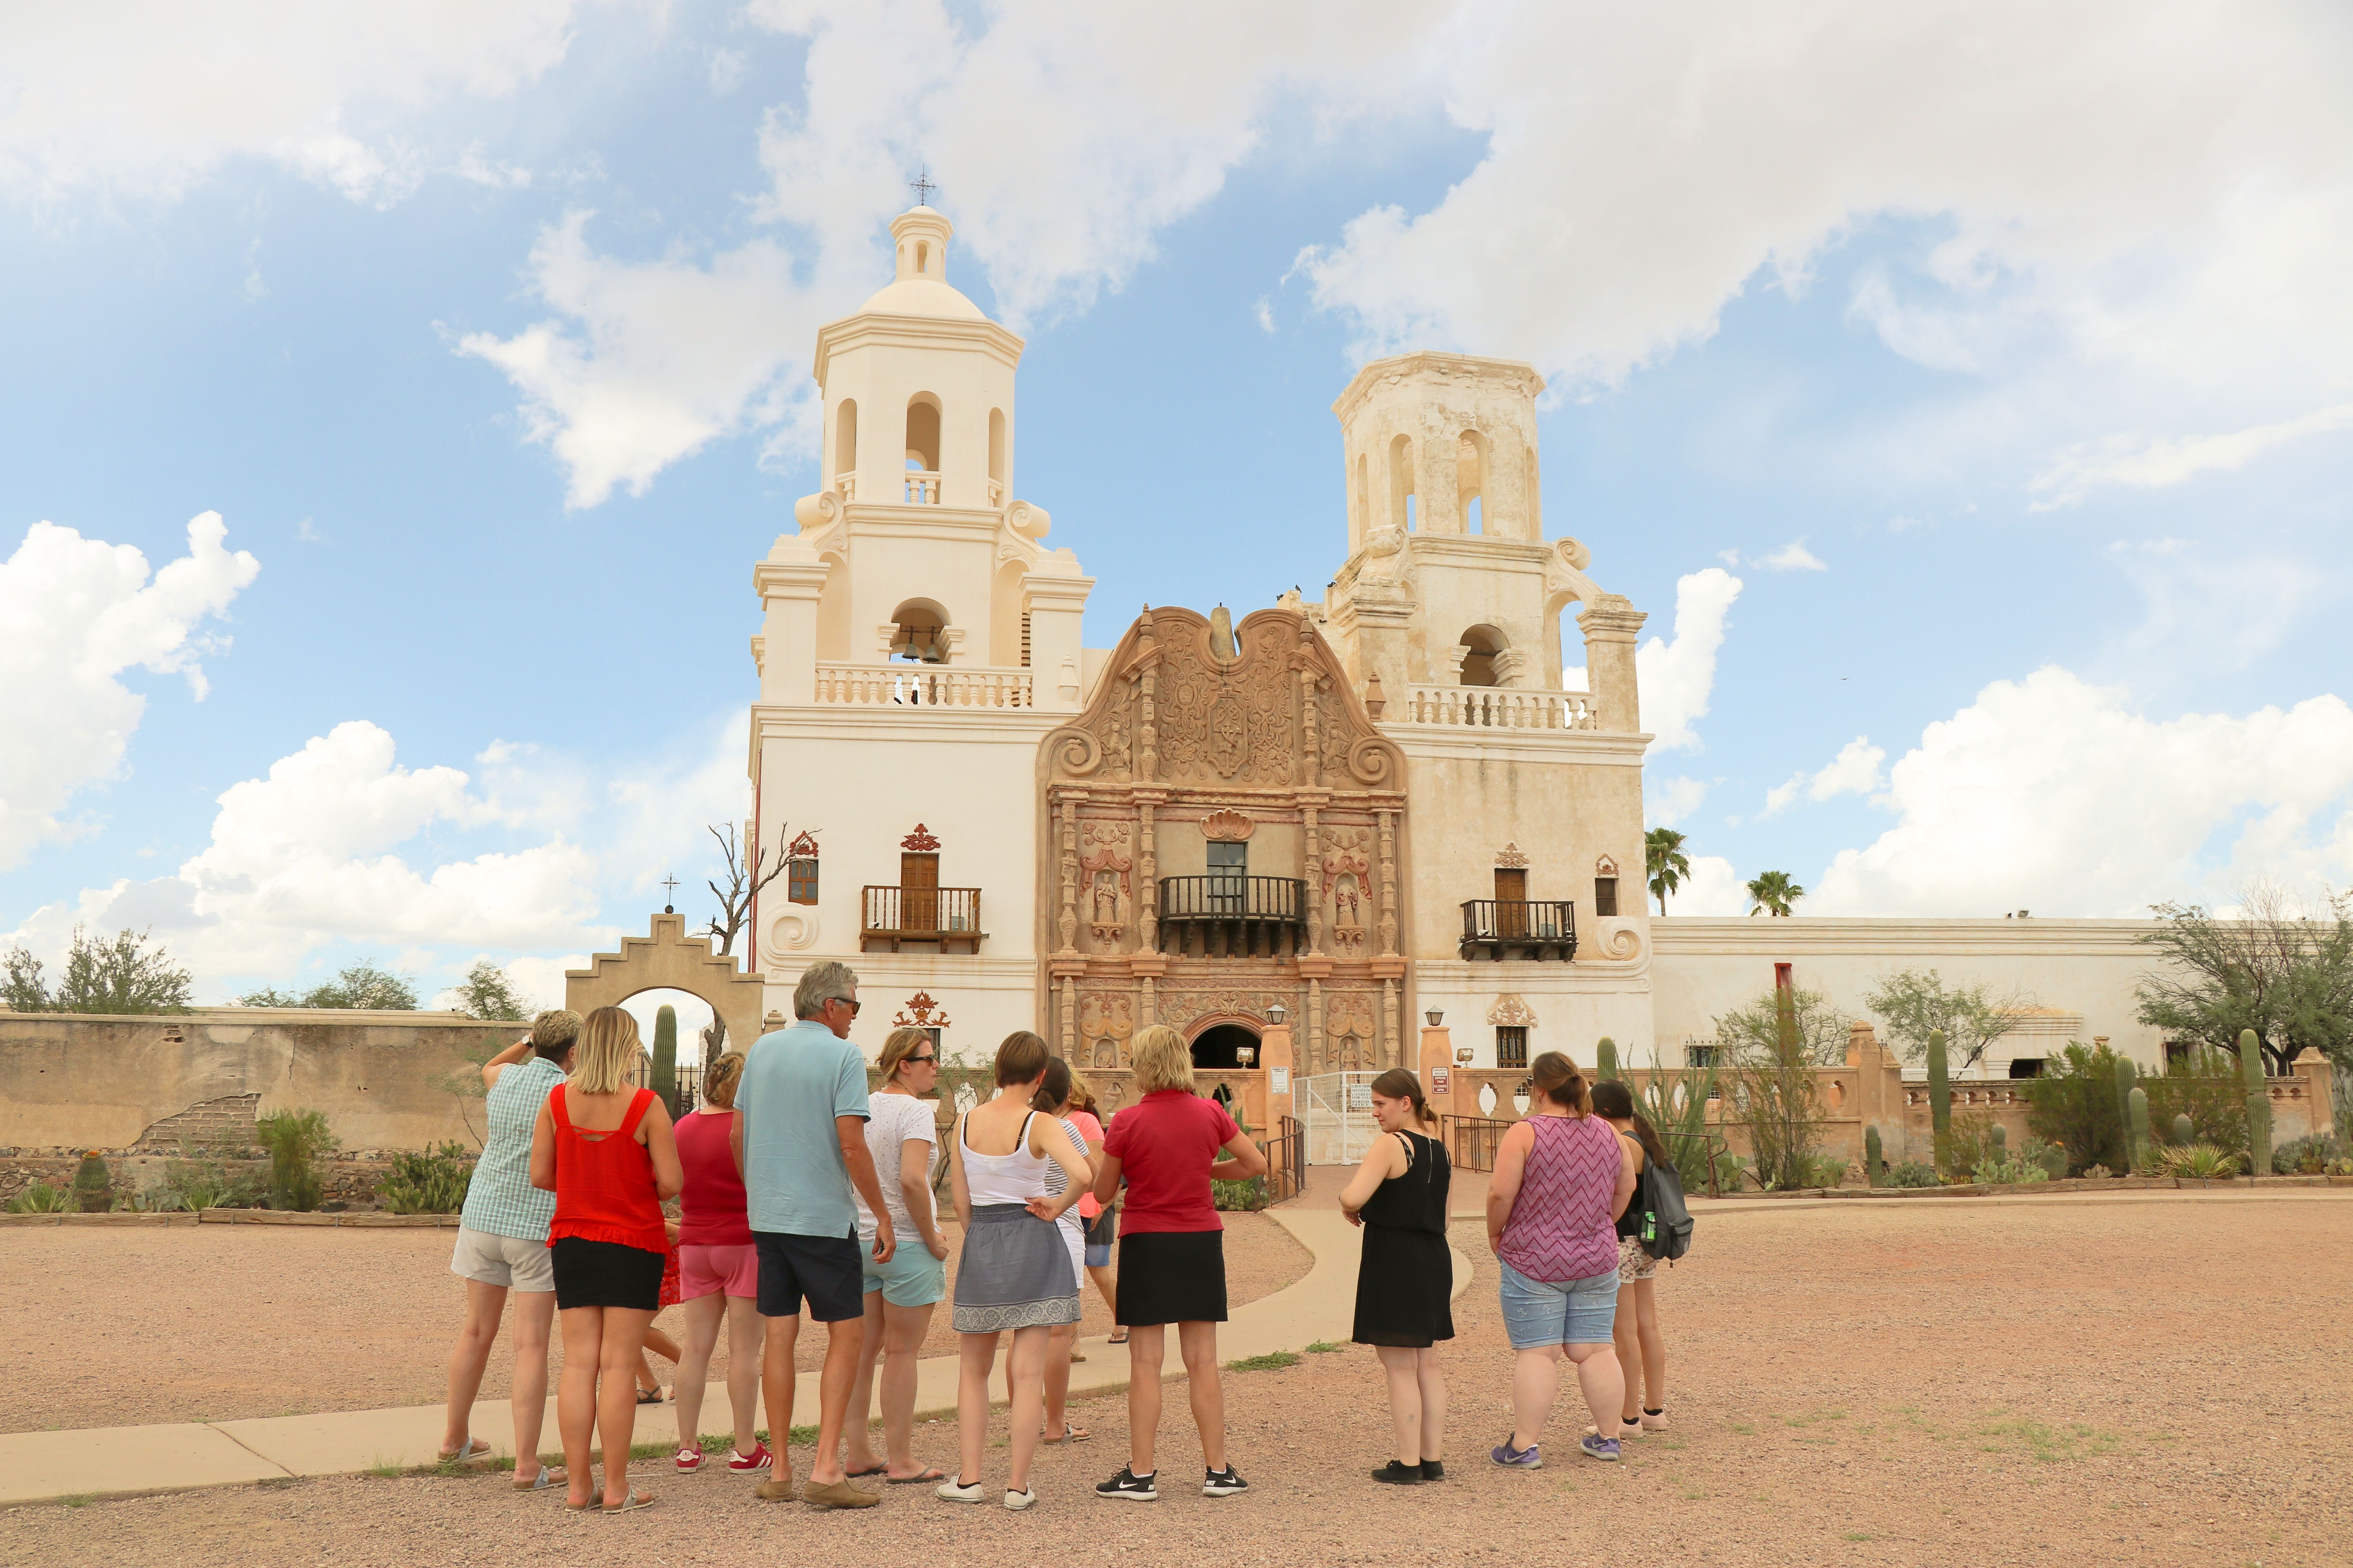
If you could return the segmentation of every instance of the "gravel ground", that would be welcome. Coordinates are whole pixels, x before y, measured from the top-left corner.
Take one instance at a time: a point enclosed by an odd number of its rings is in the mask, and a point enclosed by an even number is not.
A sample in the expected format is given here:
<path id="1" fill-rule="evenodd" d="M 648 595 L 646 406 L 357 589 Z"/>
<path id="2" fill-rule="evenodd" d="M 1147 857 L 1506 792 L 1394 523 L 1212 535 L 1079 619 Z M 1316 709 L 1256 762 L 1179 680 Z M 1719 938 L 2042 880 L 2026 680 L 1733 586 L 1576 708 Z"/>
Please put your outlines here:
<path id="1" fill-rule="evenodd" d="M 0 1430 L 20 1431 L 250 1417 L 435 1403 L 444 1398 L 447 1358 L 463 1311 L 463 1289 L 447 1267 L 455 1232 L 211 1226 L 149 1228 L 24 1227 L 0 1230 L 0 1279 L 39 1284 L 0 1298 Z M 1237 1304 L 1270 1294 L 1304 1275 L 1313 1258 L 1297 1241 L 1264 1215 L 1226 1215 L 1229 1294 Z M 491 1361 L 481 1397 L 505 1398 L 513 1361 L 502 1343 Z M 924 1355 L 954 1354 L 956 1340 L 944 1307 L 935 1313 Z M 1110 1333 L 1110 1311 L 1090 1286 L 1082 1333 Z M 821 1363 L 827 1336 L 810 1326 L 796 1348 L 801 1368 Z M 712 1380 L 723 1378 L 728 1360 L 723 1334 L 712 1360 Z M 681 1313 L 673 1307 L 656 1321 L 675 1337 Z M 951 1286 L 961 1233 L 948 1225 Z M 657 1373 L 670 1383 L 670 1363 L 656 1359 Z M 560 1338 L 551 1362 L 561 1368 Z"/>
<path id="2" fill-rule="evenodd" d="M 1505 1426 L 1509 1363 L 1493 1302 L 1494 1268 L 1472 1221 L 1455 1238 L 1479 1263 L 1448 1359 L 1454 1415 L 1447 1482 L 1409 1489 L 1374 1486 L 1364 1472 L 1388 1456 L 1383 1395 L 1370 1352 L 1352 1347 L 1281 1371 L 1228 1374 L 1232 1453 L 1254 1492 L 1218 1503 L 1179 1488 L 1151 1507 L 1097 1502 L 1084 1489 L 1122 1463 L 1123 1404 L 1092 1402 L 1093 1444 L 1040 1453 L 1034 1511 L 955 1508 L 903 1488 L 860 1516 L 759 1504 L 735 1477 L 650 1475 L 660 1508 L 624 1520 L 569 1516 L 549 1498 L 516 1499 L 499 1478 L 346 1479 L 0 1513 L 0 1563 L 716 1563 L 834 1551 L 858 1561 L 1251 1563 L 1669 1562 L 1737 1564 L 2181 1564 L 2190 1568 L 2352 1562 L 2353 1328 L 2338 1308 L 2353 1287 L 2353 1205 L 2216 1203 L 2007 1208 L 1951 1205 L 1763 1213 L 1706 1223 L 1698 1251 L 1660 1286 L 1672 1362 L 1670 1434 L 1645 1438 L 1615 1468 L 1576 1459 L 1570 1446 L 1583 1415 L 1563 1402 L 1539 1473 L 1504 1473 L 1483 1462 Z M 1197 1476 L 1199 1456 L 1174 1388 L 1161 1450 L 1164 1476 Z M 925 1427 L 918 1452 L 950 1458 L 953 1433 Z"/>

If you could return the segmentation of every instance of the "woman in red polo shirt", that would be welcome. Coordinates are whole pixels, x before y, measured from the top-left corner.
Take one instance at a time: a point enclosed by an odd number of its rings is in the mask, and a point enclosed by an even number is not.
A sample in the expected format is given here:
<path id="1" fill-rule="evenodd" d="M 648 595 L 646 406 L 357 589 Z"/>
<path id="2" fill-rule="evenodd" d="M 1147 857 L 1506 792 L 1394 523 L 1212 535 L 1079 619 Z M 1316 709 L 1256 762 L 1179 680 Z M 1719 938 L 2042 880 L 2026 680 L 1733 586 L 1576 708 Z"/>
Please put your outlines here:
<path id="1" fill-rule="evenodd" d="M 1247 1179 L 1267 1171 L 1267 1159 L 1220 1105 L 1194 1093 L 1190 1049 L 1176 1030 L 1157 1025 L 1137 1032 L 1131 1046 L 1134 1082 L 1142 1098 L 1113 1117 L 1093 1190 L 1098 1202 L 1108 1203 L 1127 1184 L 1120 1220 L 1115 1322 L 1129 1330 L 1131 1464 L 1095 1490 L 1107 1499 L 1156 1500 L 1154 1451 L 1161 1409 L 1166 1326 L 1175 1322 L 1207 1468 L 1203 1493 L 1213 1498 L 1237 1495 L 1247 1489 L 1226 1455 L 1216 1326 L 1228 1318 L 1221 1223 L 1212 1201 L 1211 1181 Z"/>

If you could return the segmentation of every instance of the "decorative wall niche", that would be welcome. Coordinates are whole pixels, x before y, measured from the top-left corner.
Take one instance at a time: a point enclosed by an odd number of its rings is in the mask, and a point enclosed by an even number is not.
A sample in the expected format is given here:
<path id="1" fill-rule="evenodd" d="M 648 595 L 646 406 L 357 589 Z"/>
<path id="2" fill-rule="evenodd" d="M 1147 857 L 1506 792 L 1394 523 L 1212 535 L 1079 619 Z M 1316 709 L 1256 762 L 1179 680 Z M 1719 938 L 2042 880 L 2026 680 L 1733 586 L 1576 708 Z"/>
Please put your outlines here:
<path id="1" fill-rule="evenodd" d="M 1240 811 L 1229 807 L 1208 814 L 1200 819 L 1201 829 L 1208 839 L 1219 842 L 1246 842 L 1255 831 L 1256 824 L 1253 819 Z"/>

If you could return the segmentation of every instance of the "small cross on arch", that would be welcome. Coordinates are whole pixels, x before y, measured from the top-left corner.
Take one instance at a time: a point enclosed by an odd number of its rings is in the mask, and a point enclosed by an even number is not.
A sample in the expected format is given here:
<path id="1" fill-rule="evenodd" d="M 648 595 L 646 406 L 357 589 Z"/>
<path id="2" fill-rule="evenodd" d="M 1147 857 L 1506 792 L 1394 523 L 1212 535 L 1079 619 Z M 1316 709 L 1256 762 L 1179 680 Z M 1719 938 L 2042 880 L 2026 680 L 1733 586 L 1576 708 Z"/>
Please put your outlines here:
<path id="1" fill-rule="evenodd" d="M 919 175 L 916 181 L 908 183 L 915 193 L 918 205 L 929 205 L 929 195 L 939 188 L 935 183 L 928 180 L 927 166 L 919 165 Z"/>
<path id="2" fill-rule="evenodd" d="M 674 912 L 674 893 L 676 887 L 681 885 L 673 874 L 666 877 L 659 885 L 665 886 L 666 895 L 665 913 Z"/>

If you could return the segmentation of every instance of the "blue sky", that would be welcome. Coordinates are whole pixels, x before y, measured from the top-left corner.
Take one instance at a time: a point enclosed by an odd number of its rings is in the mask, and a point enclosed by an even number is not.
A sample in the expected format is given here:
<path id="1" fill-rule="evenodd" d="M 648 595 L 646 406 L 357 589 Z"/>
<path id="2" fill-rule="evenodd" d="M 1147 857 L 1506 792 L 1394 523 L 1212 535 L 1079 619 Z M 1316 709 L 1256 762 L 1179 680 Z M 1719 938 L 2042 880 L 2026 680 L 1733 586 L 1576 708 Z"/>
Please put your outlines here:
<path id="1" fill-rule="evenodd" d="M 563 960 L 640 925 L 666 872 L 694 883 L 714 868 L 702 825 L 741 814 L 752 566 L 807 489 L 810 337 L 888 278 L 883 226 L 925 163 L 958 229 L 953 280 L 1024 333 L 1018 482 L 1096 578 L 1088 640 L 1108 646 L 1144 601 L 1250 607 L 1332 575 L 1345 542 L 1335 396 L 1365 356 L 1420 346 L 1531 359 L 1552 381 L 1542 412 L 1546 531 L 1587 542 L 1596 579 L 1651 614 L 1643 675 L 1654 817 L 1688 832 L 1702 871 L 1677 912 L 1738 912 L 1746 877 L 1787 868 L 1820 913 L 2129 914 L 2162 898 L 2228 902 L 2243 880 L 2353 881 L 2353 730 L 2341 626 L 2353 468 L 2353 127 L 2346 26 L 2306 6 L 2254 7 L 2222 35 L 2200 7 L 1922 7 L 1897 24 L 1837 3 L 1779 24 L 1718 5 L 1635 21 L 1609 8 L 1411 5 L 1205 13 L 1168 34 L 1049 6 L 543 5 L 480 17 L 424 8 L 164 9 L 142 31 L 46 12 L 0 23 L 0 934 L 54 954 L 73 923 L 153 925 L 215 999 L 375 955 L 437 988 L 484 954 L 545 995 Z"/>

